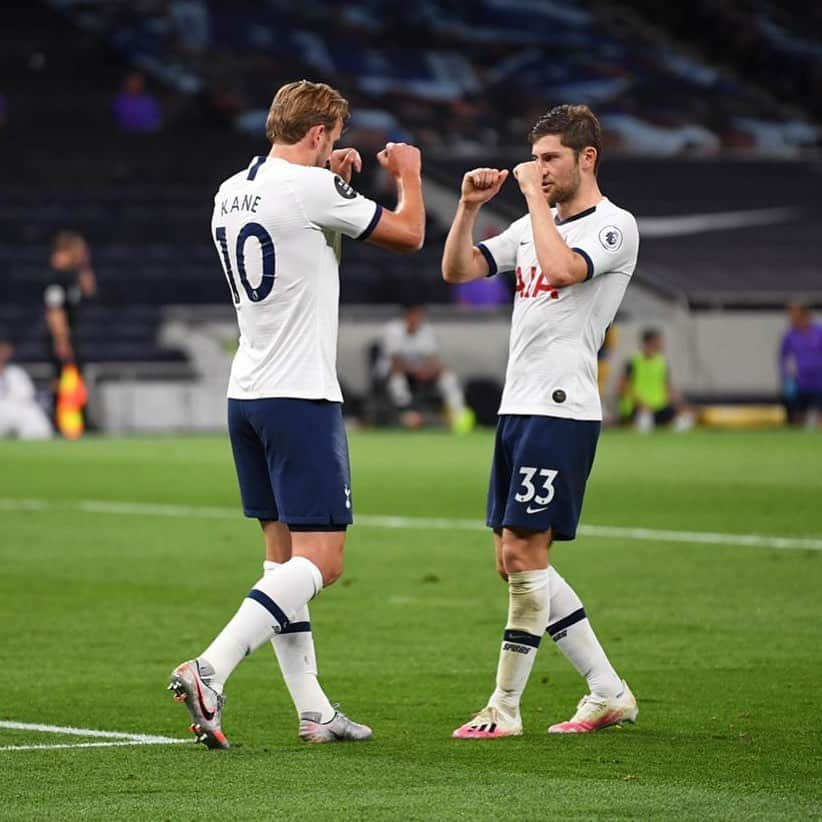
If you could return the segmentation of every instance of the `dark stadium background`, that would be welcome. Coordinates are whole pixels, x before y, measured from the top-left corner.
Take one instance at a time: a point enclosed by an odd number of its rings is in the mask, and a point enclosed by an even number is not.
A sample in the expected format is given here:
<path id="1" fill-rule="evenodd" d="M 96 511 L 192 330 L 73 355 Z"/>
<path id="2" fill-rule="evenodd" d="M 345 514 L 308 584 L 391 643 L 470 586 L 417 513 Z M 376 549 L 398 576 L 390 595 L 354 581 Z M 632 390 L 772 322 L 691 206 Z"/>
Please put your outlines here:
<path id="1" fill-rule="evenodd" d="M 88 237 L 100 297 L 80 309 L 76 331 L 89 390 L 89 434 L 76 441 L 0 441 L 0 818 L 15 820 L 233 818 L 428 820 L 633 819 L 805 820 L 822 818 L 822 749 L 818 705 L 822 640 L 822 439 L 817 432 L 785 428 L 777 353 L 790 300 L 822 310 L 820 144 L 822 117 L 822 4 L 781 0 L 693 0 L 683 3 L 564 0 L 357 0 L 14 0 L 0 4 L 0 337 L 10 337 L 46 402 L 51 374 L 43 302 L 54 233 L 71 229 Z M 489 692 L 507 605 L 483 516 L 494 435 L 489 427 L 454 437 L 444 425 L 425 431 L 379 430 L 367 356 L 384 323 L 407 301 L 427 301 L 444 358 L 463 380 L 481 422 L 493 422 L 507 355 L 510 305 L 482 311 L 459 306 L 438 272 L 441 247 L 465 169 L 526 160 L 528 127 L 548 106 L 587 101 L 605 127 L 602 191 L 640 218 L 640 261 L 601 363 L 606 414 L 613 419 L 617 379 L 647 326 L 662 329 L 675 382 L 702 413 L 702 430 L 643 433 L 611 427 L 600 438 L 577 541 L 554 546 L 551 562 L 577 587 L 604 647 L 639 699 L 638 725 L 575 738 L 544 734 L 547 724 L 569 716 L 585 685 L 546 638 L 523 702 L 525 736 L 484 747 L 449 737 Z M 224 724 L 233 748 L 222 758 L 185 739 L 187 718 L 165 690 L 170 670 L 223 624 L 260 568 L 260 526 L 242 517 L 225 422 L 226 375 L 238 333 L 228 290 L 209 232 L 213 192 L 220 181 L 266 150 L 261 120 L 279 84 L 303 77 L 330 82 L 350 97 L 354 114 L 345 140 L 361 149 L 366 167 L 354 183 L 368 195 L 391 202 L 373 155 L 390 139 L 421 145 L 429 222 L 424 251 L 403 257 L 347 241 L 343 246 L 339 368 L 346 399 L 357 522 L 347 535 L 345 576 L 310 605 L 324 687 L 349 715 L 373 724 L 376 739 L 367 745 L 305 746 L 297 737 L 293 709 L 271 653 L 261 648 L 234 675 Z M 116 125 L 113 103 L 135 71 L 161 110 L 160 128 L 134 134 Z M 499 231 L 524 208 L 511 180 L 484 215 L 480 234 Z"/>
<path id="2" fill-rule="evenodd" d="M 0 326 L 17 344 L 17 357 L 38 378 L 48 357 L 42 307 L 50 240 L 59 229 L 77 229 L 89 239 L 100 288 L 99 300 L 82 313 L 78 324 L 92 389 L 91 418 L 101 428 L 137 430 L 93 390 L 97 382 L 162 379 L 190 385 L 206 376 L 190 352 L 163 333 L 170 317 L 201 328 L 213 320 L 232 322 L 226 289 L 207 231 L 213 191 L 221 180 L 266 149 L 261 118 L 280 83 L 301 77 L 332 82 L 351 98 L 353 119 L 345 141 L 362 149 L 367 165 L 356 183 L 365 194 L 389 200 L 372 155 L 390 138 L 420 143 L 430 195 L 427 242 L 422 254 L 400 258 L 352 243 L 346 245 L 342 280 L 341 374 L 356 412 L 369 388 L 361 373 L 363 341 L 346 333 L 364 312 L 378 326 L 403 301 L 429 302 L 448 354 L 453 292 L 439 277 L 439 257 L 460 175 L 475 164 L 512 165 L 527 156 L 526 130 L 538 113 L 559 102 L 588 102 L 601 117 L 606 135 L 601 188 L 640 218 L 642 244 L 639 265 L 620 318 L 624 332 L 614 360 L 626 357 L 644 323 L 663 327 L 680 383 L 699 401 L 779 401 L 775 362 L 783 305 L 790 299 L 822 304 L 819 142 L 821 88 L 820 11 L 797 3 L 739 2 L 689 4 L 689 13 L 651 3 L 515 2 L 452 3 L 429 0 L 402 8 L 383 2 L 301 4 L 284 0 L 253 3 L 147 0 L 134 3 L 58 0 L 4 5 L 1 39 Z M 162 126 L 146 133 L 126 133 L 115 125 L 112 104 L 130 72 L 140 72 L 162 111 Z M 739 369 L 714 363 L 709 353 L 692 351 L 697 337 L 712 349 L 723 345 L 723 333 L 738 345 Z M 497 227 L 524 209 L 513 182 L 494 203 Z M 465 380 L 501 380 L 499 364 L 482 373 L 461 357 L 456 342 L 453 365 Z M 705 332 L 701 317 L 745 318 L 743 337 L 720 324 Z M 695 216 L 700 227 L 683 233 L 675 218 Z M 729 215 L 733 225 L 712 224 L 711 215 Z"/>

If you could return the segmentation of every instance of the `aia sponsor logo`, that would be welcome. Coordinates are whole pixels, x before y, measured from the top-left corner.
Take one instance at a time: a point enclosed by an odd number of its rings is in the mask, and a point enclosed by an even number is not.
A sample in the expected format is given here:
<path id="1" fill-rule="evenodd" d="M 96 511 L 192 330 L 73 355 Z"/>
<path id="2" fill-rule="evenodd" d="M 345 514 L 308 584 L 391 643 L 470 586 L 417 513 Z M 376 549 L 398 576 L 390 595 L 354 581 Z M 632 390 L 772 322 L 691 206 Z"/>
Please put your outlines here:
<path id="1" fill-rule="evenodd" d="M 518 266 L 516 269 L 516 291 L 518 296 L 522 298 L 535 298 L 547 293 L 550 299 L 559 299 L 559 291 L 549 283 L 546 275 L 534 266 L 530 267 L 527 280 L 523 274 L 522 268 Z"/>

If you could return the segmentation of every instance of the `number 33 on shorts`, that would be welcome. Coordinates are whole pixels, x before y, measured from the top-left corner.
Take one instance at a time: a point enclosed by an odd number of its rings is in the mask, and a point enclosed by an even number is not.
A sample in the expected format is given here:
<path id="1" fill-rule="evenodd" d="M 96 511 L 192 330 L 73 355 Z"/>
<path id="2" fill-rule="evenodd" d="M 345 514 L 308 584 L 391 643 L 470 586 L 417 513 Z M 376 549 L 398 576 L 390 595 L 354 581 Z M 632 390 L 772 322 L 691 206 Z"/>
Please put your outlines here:
<path id="1" fill-rule="evenodd" d="M 546 510 L 555 495 L 555 489 L 553 483 L 558 474 L 558 470 L 526 466 L 521 466 L 518 472 L 521 477 L 520 491 L 515 495 L 515 500 L 520 503 L 529 503 L 533 502 L 536 506 L 528 505 L 525 513 L 534 514 Z M 541 486 L 542 493 L 538 494 L 534 480 L 535 476 L 540 478 L 536 480 L 538 485 L 542 479 Z"/>

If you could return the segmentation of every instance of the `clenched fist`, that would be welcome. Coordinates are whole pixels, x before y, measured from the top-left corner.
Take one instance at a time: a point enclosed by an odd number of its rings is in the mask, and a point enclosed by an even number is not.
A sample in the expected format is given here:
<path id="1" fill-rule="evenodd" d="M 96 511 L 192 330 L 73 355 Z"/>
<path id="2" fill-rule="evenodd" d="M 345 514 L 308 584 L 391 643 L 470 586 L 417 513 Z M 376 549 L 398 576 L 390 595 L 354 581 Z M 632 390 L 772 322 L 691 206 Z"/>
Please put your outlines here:
<path id="1" fill-rule="evenodd" d="M 538 193 L 542 191 L 542 183 L 543 177 L 542 173 L 535 160 L 518 164 L 515 168 L 513 172 L 523 194 L 531 193 Z"/>
<path id="2" fill-rule="evenodd" d="M 379 164 L 390 173 L 393 177 L 398 178 L 408 175 L 419 175 L 421 171 L 421 153 L 418 147 L 404 143 L 397 143 L 389 142 L 384 149 L 377 154 Z"/>
<path id="3" fill-rule="evenodd" d="M 479 205 L 488 201 L 495 196 L 506 179 L 509 173 L 507 169 L 500 170 L 491 168 L 477 168 L 466 173 L 463 178 L 461 189 L 461 198 L 463 203 L 475 205 Z"/>

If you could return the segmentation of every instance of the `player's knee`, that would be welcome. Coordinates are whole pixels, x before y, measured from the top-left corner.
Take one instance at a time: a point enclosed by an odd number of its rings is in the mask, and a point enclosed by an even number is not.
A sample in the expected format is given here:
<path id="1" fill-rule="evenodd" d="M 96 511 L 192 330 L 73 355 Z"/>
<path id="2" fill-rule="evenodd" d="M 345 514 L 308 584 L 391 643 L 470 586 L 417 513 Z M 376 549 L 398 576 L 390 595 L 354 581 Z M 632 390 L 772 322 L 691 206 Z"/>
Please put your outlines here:
<path id="1" fill-rule="evenodd" d="M 542 540 L 538 539 L 536 534 L 530 533 L 520 533 L 506 530 L 503 536 L 501 553 L 503 570 L 508 574 L 516 572 L 529 570 L 540 567 L 545 559 L 545 554 L 547 550 L 547 543 L 543 545 Z"/>
<path id="2" fill-rule="evenodd" d="M 507 579 L 507 574 L 520 571 L 527 570 L 528 566 L 528 556 L 527 552 L 523 550 L 521 545 L 513 544 L 504 544 L 502 553 L 503 570 Z"/>
<path id="3" fill-rule="evenodd" d="M 330 586 L 342 576 L 344 563 L 341 552 L 339 555 L 325 558 L 320 567 L 323 580 L 323 586 L 326 587 Z"/>

